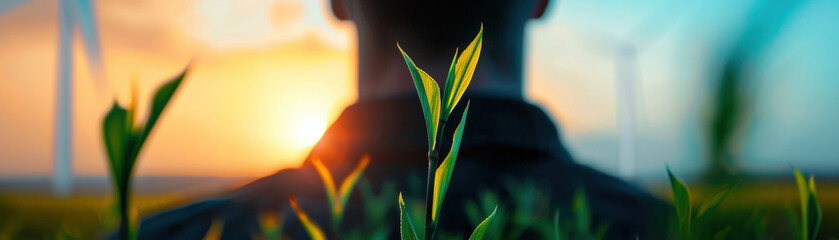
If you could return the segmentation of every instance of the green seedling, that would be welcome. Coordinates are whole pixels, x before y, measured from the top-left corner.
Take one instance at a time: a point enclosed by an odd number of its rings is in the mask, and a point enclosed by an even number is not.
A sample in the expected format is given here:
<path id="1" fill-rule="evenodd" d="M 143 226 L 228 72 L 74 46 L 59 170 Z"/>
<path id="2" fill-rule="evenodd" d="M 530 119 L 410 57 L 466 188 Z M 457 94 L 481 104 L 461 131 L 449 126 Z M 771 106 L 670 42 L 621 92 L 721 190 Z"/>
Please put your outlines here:
<path id="1" fill-rule="evenodd" d="M 128 108 L 124 108 L 115 101 L 103 121 L 103 138 L 112 180 L 115 187 L 115 198 L 118 202 L 120 220 L 118 238 L 123 240 L 134 239 L 135 235 L 130 219 L 130 213 L 131 181 L 135 164 L 143 146 L 167 105 L 187 74 L 187 70 L 184 71 L 158 88 L 153 96 L 150 107 L 150 113 L 144 122 L 135 122 L 136 101 L 134 96 Z"/>
<path id="2" fill-rule="evenodd" d="M 361 177 L 368 166 L 370 161 L 370 155 L 363 155 L 357 165 L 344 180 L 339 187 L 337 187 L 330 172 L 317 156 L 312 156 L 312 162 L 321 178 L 324 185 L 329 203 L 330 213 L 332 220 L 332 231 L 334 235 L 338 235 L 338 227 L 345 211 L 346 204 L 356 184 Z M 298 218 L 303 224 L 312 239 L 319 239 L 322 234 L 325 240 L 325 234 L 320 226 L 309 217 L 302 208 L 298 206 L 296 197 L 292 196 L 290 199 L 291 205 L 297 214 Z"/>
<path id="3" fill-rule="evenodd" d="M 333 223 L 335 227 L 339 226 L 345 210 L 346 203 L 354 188 L 360 178 L 368 166 L 370 161 L 370 155 L 364 155 L 356 166 L 344 180 L 339 187 L 335 185 L 332 175 L 326 167 L 317 156 L 312 156 L 312 162 L 320 176 L 326 189 L 326 193 L 330 206 Z"/>
<path id="4" fill-rule="evenodd" d="M 800 201 L 800 211 L 801 209 L 800 225 L 793 224 L 794 231 L 800 234 L 800 239 L 805 240 L 812 240 L 816 239 L 821 224 L 822 216 L 822 210 L 817 198 L 817 194 L 814 176 L 811 174 L 808 182 L 804 177 L 799 170 L 793 167 Z"/>
<path id="5" fill-rule="evenodd" d="M 690 193 L 687 187 L 679 180 L 674 176 L 668 166 L 667 170 L 672 189 L 678 222 L 680 238 L 684 240 L 694 239 L 692 225 L 698 219 L 702 219 L 715 211 L 736 185 L 737 184 L 729 184 L 722 187 L 715 192 L 712 196 L 702 203 L 695 215 L 693 213 L 690 197 Z M 715 236 L 725 237 L 730 228 L 724 229 L 717 233 Z"/>
<path id="6" fill-rule="evenodd" d="M 397 45 L 408 67 L 418 93 L 427 129 L 428 139 L 428 150 L 429 168 L 426 189 L 426 212 L 425 239 L 433 239 L 446 191 L 450 183 L 451 176 L 454 168 L 469 104 L 464 111 L 459 124 L 454 134 L 451 149 L 441 165 L 440 160 L 440 147 L 436 144 L 441 142 L 443 130 L 453 110 L 462 97 L 470 82 L 479 58 L 482 42 L 482 34 L 483 26 L 475 38 L 459 57 L 457 50 L 450 66 L 441 98 L 441 91 L 436 81 L 424 71 L 418 67 L 410 57 Z"/>

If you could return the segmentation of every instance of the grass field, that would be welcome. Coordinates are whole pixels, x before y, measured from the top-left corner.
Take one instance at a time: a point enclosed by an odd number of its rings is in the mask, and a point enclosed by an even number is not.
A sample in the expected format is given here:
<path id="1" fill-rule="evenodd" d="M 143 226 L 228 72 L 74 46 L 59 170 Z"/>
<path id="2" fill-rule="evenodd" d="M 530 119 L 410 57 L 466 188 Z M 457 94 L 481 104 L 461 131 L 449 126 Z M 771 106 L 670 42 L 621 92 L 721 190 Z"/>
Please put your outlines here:
<path id="1" fill-rule="evenodd" d="M 109 214 L 108 210 L 113 201 L 105 195 L 78 195 L 62 200 L 45 194 L 27 194 L 1 193 L 0 198 L 0 240 L 9 239 L 93 239 L 101 237 L 115 230 L 117 226 L 115 216 Z M 786 207 L 798 208 L 797 192 L 793 181 L 745 181 L 736 188 L 720 207 L 720 213 L 713 219 L 711 228 L 731 226 L 736 229 L 758 210 L 763 211 L 766 225 L 767 239 L 793 239 L 785 211 Z M 839 235 L 839 182 L 823 181 L 819 183 L 819 200 L 823 208 L 824 217 L 819 239 L 836 239 Z M 136 212 L 141 218 L 162 210 L 200 199 L 194 196 L 188 197 L 170 193 L 168 194 L 146 194 L 134 198 Z M 648 190 L 663 199 L 671 200 L 669 185 L 662 183 L 648 185 Z M 703 199 L 714 189 L 697 186 L 692 188 L 692 198 Z M 737 231 L 732 231 L 729 239 L 745 239 L 745 236 L 739 235 Z"/>

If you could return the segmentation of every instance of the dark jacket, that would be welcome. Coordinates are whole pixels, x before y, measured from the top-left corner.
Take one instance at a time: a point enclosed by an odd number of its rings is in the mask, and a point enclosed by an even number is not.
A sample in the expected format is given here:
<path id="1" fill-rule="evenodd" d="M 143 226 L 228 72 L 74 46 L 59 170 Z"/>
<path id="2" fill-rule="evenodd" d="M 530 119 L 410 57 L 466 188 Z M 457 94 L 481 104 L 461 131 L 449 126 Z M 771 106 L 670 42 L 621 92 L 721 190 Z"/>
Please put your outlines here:
<path id="1" fill-rule="evenodd" d="M 658 239 L 665 229 L 667 206 L 647 193 L 625 182 L 575 162 L 562 143 L 556 126 L 540 108 L 524 101 L 472 96 L 462 143 L 451 183 L 443 205 L 440 223 L 440 231 L 458 233 L 467 238 L 475 226 L 464 211 L 467 201 L 477 202 L 484 192 L 495 193 L 508 212 L 517 207 L 507 188 L 510 181 L 539 186 L 550 206 L 533 209 L 541 218 L 535 221 L 540 224 L 553 220 L 555 209 L 562 209 L 562 216 L 569 216 L 568 208 L 576 191 L 582 188 L 588 196 L 593 224 L 609 223 L 608 239 Z M 384 182 L 393 182 L 406 197 L 406 201 L 421 202 L 424 196 L 425 180 L 428 167 L 426 131 L 420 105 L 415 95 L 397 98 L 361 101 L 347 108 L 327 131 L 311 153 L 320 157 L 333 173 L 338 185 L 365 153 L 373 157 L 365 174 L 376 190 Z M 283 170 L 255 181 L 226 195 L 155 215 L 142 222 L 139 231 L 139 239 L 198 239 L 204 236 L 214 219 L 223 219 L 222 239 L 248 239 L 261 232 L 258 218 L 259 214 L 282 212 L 283 234 L 302 239 L 307 237 L 288 205 L 288 197 L 295 194 L 303 207 L 324 227 L 329 227 L 328 210 L 322 182 L 308 159 L 301 167 Z M 351 196 L 341 230 L 366 229 L 364 222 L 368 220 L 363 208 L 387 206 L 386 218 L 392 229 L 390 238 L 398 238 L 399 211 L 396 207 L 397 197 L 392 195 L 393 204 L 378 206 L 364 206 L 357 192 Z M 465 97 L 447 124 L 441 147 L 447 150 L 466 102 Z M 527 230 L 518 238 L 533 238 L 537 236 Z M 490 212 L 480 212 L 484 217 Z"/>

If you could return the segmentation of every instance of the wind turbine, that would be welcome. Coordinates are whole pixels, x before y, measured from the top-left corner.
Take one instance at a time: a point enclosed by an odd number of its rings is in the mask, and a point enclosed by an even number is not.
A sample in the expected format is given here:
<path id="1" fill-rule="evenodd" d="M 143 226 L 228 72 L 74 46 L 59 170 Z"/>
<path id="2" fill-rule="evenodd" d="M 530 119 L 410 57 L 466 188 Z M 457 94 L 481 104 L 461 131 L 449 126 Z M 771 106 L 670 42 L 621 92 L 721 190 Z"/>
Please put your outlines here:
<path id="1" fill-rule="evenodd" d="M 664 5 L 659 6 L 652 14 L 648 15 L 632 28 L 621 36 L 616 36 L 587 27 L 585 31 L 580 28 L 574 28 L 575 32 L 597 47 L 607 49 L 607 55 L 613 57 L 615 66 L 614 76 L 616 87 L 616 103 L 619 133 L 618 138 L 618 175 L 627 179 L 633 178 L 635 174 L 636 125 L 637 113 L 636 104 L 639 79 L 641 71 L 638 61 L 638 56 L 663 35 L 680 17 L 673 18 L 672 16 L 686 10 L 688 6 L 683 6 L 676 10 L 678 4 L 684 4 L 676 1 L 665 1 Z"/>
<path id="2" fill-rule="evenodd" d="M 53 158 L 54 162 L 52 184 L 54 194 L 60 197 L 66 197 L 72 192 L 73 184 L 73 134 L 72 130 L 73 120 L 73 59 L 74 31 L 78 28 L 81 32 L 92 76 L 97 82 L 96 86 L 104 86 L 104 70 L 93 7 L 91 0 L 59 0 L 58 26 L 59 30 L 58 40 L 59 44 L 55 110 Z"/>

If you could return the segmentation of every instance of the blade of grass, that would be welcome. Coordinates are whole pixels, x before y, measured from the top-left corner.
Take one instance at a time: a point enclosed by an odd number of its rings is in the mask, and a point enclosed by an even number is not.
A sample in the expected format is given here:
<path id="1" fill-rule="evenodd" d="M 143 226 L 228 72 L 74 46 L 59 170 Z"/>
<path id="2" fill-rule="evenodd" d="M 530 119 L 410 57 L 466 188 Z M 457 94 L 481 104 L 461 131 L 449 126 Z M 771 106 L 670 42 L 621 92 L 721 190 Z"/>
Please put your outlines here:
<path id="1" fill-rule="evenodd" d="M 702 203 L 697 213 L 697 218 L 703 217 L 706 213 L 710 213 L 714 212 L 723 201 L 729 194 L 738 184 L 734 183 L 725 185 L 720 188 L 709 198 Z"/>
<path id="2" fill-rule="evenodd" d="M 668 166 L 667 170 L 671 185 L 673 193 L 674 199 L 674 204 L 676 209 L 677 217 L 679 221 L 679 230 L 681 239 L 689 239 L 690 235 L 691 213 L 691 209 L 689 192 L 685 185 L 674 176 Z"/>
<path id="3" fill-rule="evenodd" d="M 807 214 L 809 218 L 808 221 L 809 224 L 807 229 L 809 233 L 810 239 L 816 239 L 818 234 L 819 229 L 821 224 L 822 216 L 822 211 L 819 203 L 817 199 L 817 192 L 815 183 L 813 175 L 810 175 L 809 182 L 809 190 L 807 206 L 808 214 Z"/>
<path id="4" fill-rule="evenodd" d="M 330 208 L 330 212 L 334 214 L 341 209 L 336 209 L 336 196 L 338 195 L 333 178 L 327 167 L 323 164 L 319 157 L 313 155 L 311 160 L 323 183 L 326 193 Z"/>
<path id="5" fill-rule="evenodd" d="M 336 210 L 334 210 L 333 214 L 336 214 L 339 222 L 343 214 L 346 203 L 348 199 L 351 194 L 354 187 L 368 166 L 370 162 L 370 155 L 364 154 L 357 165 L 351 172 L 343 181 L 340 187 L 338 192 L 340 196 L 339 202 L 336 203 Z"/>
<path id="6" fill-rule="evenodd" d="M 809 188 L 805 179 L 801 173 L 797 168 L 793 167 L 796 183 L 799 194 L 800 205 L 801 215 L 801 235 L 802 233 L 801 239 L 806 240 L 810 239 L 809 234 L 810 227 L 809 221 L 810 217 L 808 215 L 809 211 L 808 206 Z"/>
<path id="7" fill-rule="evenodd" d="M 436 171 L 435 176 L 432 211 L 432 221 L 433 225 L 436 225 L 447 189 L 450 183 L 452 174 L 456 163 L 457 154 L 458 154 L 468 112 L 470 104 L 468 102 L 459 124 L 455 131 L 450 151 L 448 155 L 444 160 Z"/>
<path id="8" fill-rule="evenodd" d="M 401 215 L 400 224 L 400 234 L 402 240 L 417 240 L 419 239 L 414 228 L 407 211 L 401 192 L 399 194 L 399 199 L 400 217 Z"/>
<path id="9" fill-rule="evenodd" d="M 497 206 L 496 206 L 492 213 L 482 222 L 476 228 L 472 234 L 469 238 L 469 240 L 483 240 L 487 231 L 487 229 L 492 221 L 494 217 L 497 210 Z"/>
<path id="10" fill-rule="evenodd" d="M 295 212 L 298 218 L 306 230 L 311 239 L 316 240 L 326 240 L 326 235 L 322 227 L 321 227 L 300 207 L 297 199 L 294 195 L 289 198 L 289 203 L 291 207 Z"/>

